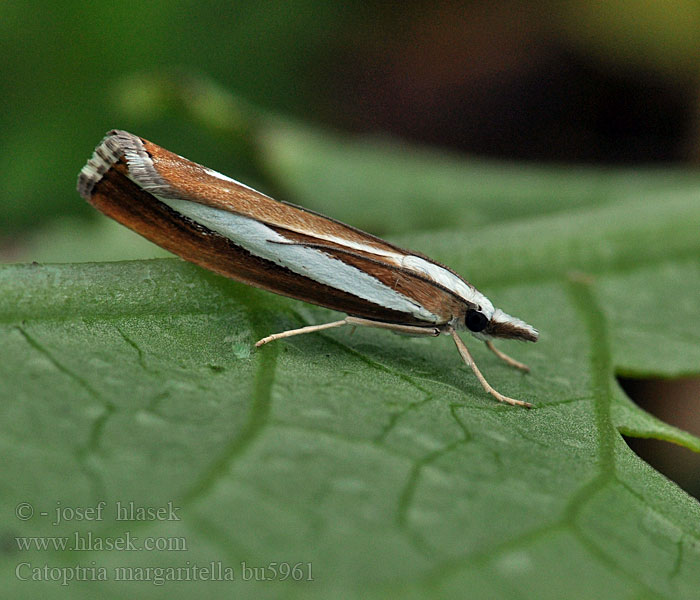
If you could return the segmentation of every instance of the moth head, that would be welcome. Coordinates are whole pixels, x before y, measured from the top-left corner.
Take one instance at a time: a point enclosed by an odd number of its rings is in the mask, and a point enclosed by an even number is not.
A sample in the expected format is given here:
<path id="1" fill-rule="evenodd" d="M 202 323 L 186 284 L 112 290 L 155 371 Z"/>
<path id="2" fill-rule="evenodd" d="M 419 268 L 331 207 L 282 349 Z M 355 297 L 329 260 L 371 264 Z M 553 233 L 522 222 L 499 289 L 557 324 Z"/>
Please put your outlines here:
<path id="1" fill-rule="evenodd" d="M 464 325 L 475 337 L 485 340 L 493 338 L 504 338 L 536 342 L 539 336 L 538 331 L 523 321 L 506 313 L 499 309 L 494 309 L 489 306 L 476 306 L 467 309 L 464 319 Z"/>

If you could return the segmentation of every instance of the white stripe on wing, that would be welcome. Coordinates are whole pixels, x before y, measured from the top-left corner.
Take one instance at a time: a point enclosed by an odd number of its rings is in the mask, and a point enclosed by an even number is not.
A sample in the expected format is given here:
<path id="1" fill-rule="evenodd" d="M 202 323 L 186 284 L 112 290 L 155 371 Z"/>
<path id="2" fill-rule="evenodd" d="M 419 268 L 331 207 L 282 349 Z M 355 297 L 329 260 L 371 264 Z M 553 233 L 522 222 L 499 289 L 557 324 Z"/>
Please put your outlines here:
<path id="1" fill-rule="evenodd" d="M 438 323 L 440 318 L 413 300 L 394 290 L 367 273 L 338 259 L 329 256 L 323 251 L 294 243 L 259 221 L 233 213 L 186 200 L 160 197 L 158 199 L 179 213 L 211 230 L 221 234 L 258 257 L 266 259 L 317 282 L 351 294 L 386 308 L 408 313 L 419 319 L 432 323 Z"/>

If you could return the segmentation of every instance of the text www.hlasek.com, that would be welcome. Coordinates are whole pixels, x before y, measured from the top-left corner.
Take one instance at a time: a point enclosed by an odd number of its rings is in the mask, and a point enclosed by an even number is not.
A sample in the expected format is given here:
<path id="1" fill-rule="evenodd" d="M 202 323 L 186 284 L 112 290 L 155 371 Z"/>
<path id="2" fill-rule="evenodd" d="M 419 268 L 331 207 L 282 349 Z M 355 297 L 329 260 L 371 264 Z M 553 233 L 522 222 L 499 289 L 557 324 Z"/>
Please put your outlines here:
<path id="1" fill-rule="evenodd" d="M 186 537 L 146 537 L 142 539 L 136 536 L 132 536 L 129 531 L 119 536 L 94 536 L 91 531 L 83 534 L 76 531 L 70 536 L 14 537 L 19 551 L 37 550 L 42 551 L 54 550 L 60 551 L 188 551 Z"/>

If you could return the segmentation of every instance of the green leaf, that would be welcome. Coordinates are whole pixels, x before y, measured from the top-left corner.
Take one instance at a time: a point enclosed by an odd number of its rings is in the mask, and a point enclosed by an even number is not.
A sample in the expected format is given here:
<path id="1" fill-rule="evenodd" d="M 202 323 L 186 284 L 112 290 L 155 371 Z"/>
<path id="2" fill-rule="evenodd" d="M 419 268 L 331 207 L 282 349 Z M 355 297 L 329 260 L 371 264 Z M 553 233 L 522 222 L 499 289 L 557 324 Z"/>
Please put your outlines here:
<path id="1" fill-rule="evenodd" d="M 466 160 L 461 156 L 442 151 L 410 147 L 389 139 L 336 137 L 294 124 L 270 121 L 258 133 L 260 160 L 271 177 L 287 194 L 336 217 L 375 232 L 398 232 L 444 228 L 471 229 L 494 223 L 519 221 L 531 217 L 565 212 L 579 208 L 600 206 L 625 198 L 639 199 L 644 196 L 651 207 L 656 207 L 661 193 L 663 198 L 680 193 L 696 194 L 700 186 L 700 177 L 696 172 L 677 169 L 654 169 L 614 170 L 592 167 L 556 167 L 506 163 L 490 160 Z"/>
<path id="2" fill-rule="evenodd" d="M 407 338 L 376 330 L 336 330 L 281 341 L 254 352 L 251 344 L 268 333 L 336 318 L 332 313 L 224 280 L 176 259 L 56 265 L 7 265 L 0 268 L 0 349 L 3 539 L 2 572 L 8 597 L 205 597 L 482 598 L 696 598 L 700 583 L 700 509 L 698 503 L 632 453 L 620 434 L 660 437 L 700 451 L 700 439 L 660 422 L 636 407 L 617 386 L 615 374 L 675 377 L 700 372 L 698 192 L 648 172 L 645 185 L 611 172 L 605 194 L 595 192 L 600 175 L 574 171 L 567 177 L 580 194 L 567 205 L 532 197 L 518 217 L 500 218 L 512 206 L 488 195 L 495 184 L 488 170 L 481 186 L 478 164 L 463 163 L 473 185 L 462 190 L 465 205 L 472 199 L 487 216 L 469 224 L 453 199 L 454 229 L 442 233 L 407 233 L 400 243 L 424 252 L 463 273 L 501 308 L 534 324 L 542 332 L 538 344 L 501 346 L 533 369 L 527 376 L 509 369 L 468 336 L 464 336 L 488 381 L 502 393 L 535 402 L 530 411 L 500 405 L 484 393 L 448 339 Z M 17 536 L 76 536 L 155 538 L 185 543 L 188 551 L 18 550 Z M 116 582 L 117 568 L 210 567 L 232 567 L 236 581 Z M 33 566 L 56 568 L 38 579 L 69 573 L 76 564 L 105 571 L 108 582 L 31 582 Z M 313 582 L 244 582 L 272 562 L 311 571 Z M 177 520 L 116 520 L 117 503 L 176 508 Z M 513 190 L 548 189 L 552 182 L 540 169 L 513 169 L 507 186 Z M 94 507 L 105 501 L 102 520 L 66 520 L 53 526 L 56 510 Z M 410 178 L 437 181 L 444 166 L 415 154 Z M 449 193 L 433 195 L 419 189 L 424 214 L 447 209 Z M 403 185 L 397 168 L 394 182 L 378 181 L 373 197 Z M 14 512 L 22 501 L 33 505 L 34 517 L 22 521 Z M 349 208 L 366 200 L 365 184 L 350 195 Z M 289 173 L 286 181 L 303 195 L 302 175 Z M 380 211 L 406 217 L 388 202 Z M 120 572 L 135 579 L 148 574 L 137 570 Z M 383 156 L 388 166 L 396 158 L 393 149 Z M 395 231 L 411 229 L 413 216 Z"/>

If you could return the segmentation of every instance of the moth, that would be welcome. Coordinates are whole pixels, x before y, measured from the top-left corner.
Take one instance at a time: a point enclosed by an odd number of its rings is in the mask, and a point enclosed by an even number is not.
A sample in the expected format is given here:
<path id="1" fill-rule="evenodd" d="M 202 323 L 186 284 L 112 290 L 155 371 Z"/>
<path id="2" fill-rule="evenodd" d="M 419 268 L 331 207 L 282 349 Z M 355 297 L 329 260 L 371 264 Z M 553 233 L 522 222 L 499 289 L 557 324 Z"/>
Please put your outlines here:
<path id="1" fill-rule="evenodd" d="M 497 357 L 514 367 L 528 372 L 528 367 L 498 350 L 491 341 L 496 338 L 537 341 L 538 331 L 523 321 L 496 308 L 488 298 L 453 271 L 419 253 L 406 250 L 360 230 L 307 209 L 276 200 L 222 174 L 188 160 L 127 131 L 113 130 L 106 135 L 78 176 L 78 191 L 86 200 L 103 213 L 178 256 L 224 276 L 272 292 L 346 313 L 345 319 L 272 334 L 256 342 L 256 348 L 277 339 L 348 325 L 381 328 L 404 334 L 434 336 L 451 335 L 464 362 L 470 367 L 485 390 L 501 402 L 529 407 L 530 403 L 504 396 L 487 383 L 457 331 L 466 330 L 485 344 Z"/>

